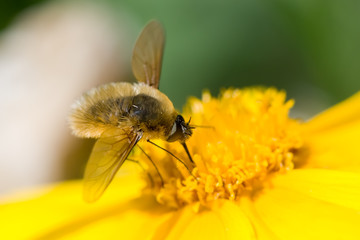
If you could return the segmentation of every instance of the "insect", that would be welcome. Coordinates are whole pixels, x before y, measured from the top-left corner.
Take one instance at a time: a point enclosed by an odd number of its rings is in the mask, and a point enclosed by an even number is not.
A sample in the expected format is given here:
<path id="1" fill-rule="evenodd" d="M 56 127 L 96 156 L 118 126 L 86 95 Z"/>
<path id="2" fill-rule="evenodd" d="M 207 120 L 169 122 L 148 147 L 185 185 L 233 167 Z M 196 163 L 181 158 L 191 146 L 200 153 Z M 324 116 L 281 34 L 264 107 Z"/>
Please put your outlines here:
<path id="1" fill-rule="evenodd" d="M 183 146 L 191 161 L 192 160 L 185 142 L 192 134 L 192 128 L 176 110 L 167 96 L 158 90 L 161 70 L 163 52 L 165 40 L 164 29 L 158 21 L 153 20 L 146 25 L 138 38 L 134 47 L 132 59 L 132 70 L 138 82 L 133 84 L 125 82 L 110 83 L 93 89 L 83 95 L 73 106 L 69 121 L 74 134 L 79 137 L 98 138 L 94 146 L 86 167 L 84 177 L 84 199 L 88 202 L 93 202 L 100 198 L 113 179 L 116 173 L 123 164 L 134 147 L 141 140 L 160 139 L 170 142 L 179 141 Z"/>

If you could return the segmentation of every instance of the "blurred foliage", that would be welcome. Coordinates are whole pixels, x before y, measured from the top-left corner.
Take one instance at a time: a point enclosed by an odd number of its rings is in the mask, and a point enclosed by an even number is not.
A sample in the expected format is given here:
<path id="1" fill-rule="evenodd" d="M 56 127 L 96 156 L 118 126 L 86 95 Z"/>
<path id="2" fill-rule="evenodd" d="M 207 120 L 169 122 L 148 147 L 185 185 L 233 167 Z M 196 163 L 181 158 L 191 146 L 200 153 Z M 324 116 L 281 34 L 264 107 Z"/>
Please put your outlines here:
<path id="1" fill-rule="evenodd" d="M 296 97 L 308 111 L 314 113 L 325 106 L 316 106 L 315 100 L 329 100 L 325 103 L 329 105 L 344 99 L 360 89 L 360 44 L 360 13 L 360 2 L 351 0 L 338 1 L 334 0 L 283 0 L 263 1 L 245 0 L 241 1 L 229 0 L 220 1 L 204 0 L 193 1 L 187 0 L 175 2 L 171 1 L 155 0 L 150 2 L 145 0 L 109 0 L 119 11 L 119 15 L 123 11 L 138 18 L 139 24 L 138 32 L 149 19 L 156 18 L 164 23 L 167 33 L 167 40 L 161 84 L 161 89 L 173 99 L 177 108 L 183 104 L 186 96 L 195 95 L 200 96 L 201 89 L 208 88 L 215 95 L 221 87 L 231 86 L 238 87 L 253 85 L 274 86 L 286 89 L 291 97 Z"/>
<path id="2" fill-rule="evenodd" d="M 109 5 L 119 17 L 119 22 L 127 19 L 126 25 L 133 27 L 133 42 L 143 26 L 151 19 L 159 19 L 165 26 L 167 33 L 167 40 L 160 88 L 173 100 L 176 107 L 180 109 L 188 95 L 200 96 L 203 89 L 209 89 L 216 95 L 221 88 L 230 86 L 239 87 L 254 85 L 273 86 L 287 90 L 290 96 L 297 99 L 297 106 L 302 106 L 307 112 L 312 114 L 329 105 L 339 102 L 360 89 L 360 44 L 360 2 L 353 0 L 338 1 L 334 0 L 274 0 L 270 1 L 258 0 L 225 0 L 221 1 L 209 0 L 195 0 L 170 1 L 160 0 L 108 0 L 101 2 Z M 0 9 L 0 27 L 5 26 L 21 10 L 35 3 L 46 2 L 42 0 L 21 0 L 19 1 L 2 1 Z"/>
<path id="3" fill-rule="evenodd" d="M 18 0 L 14 1 L 0 1 L 0 29 L 2 29 L 9 25 L 16 17 L 18 13 L 19 13 L 26 8 L 42 2 L 45 2 L 45 0 Z"/>

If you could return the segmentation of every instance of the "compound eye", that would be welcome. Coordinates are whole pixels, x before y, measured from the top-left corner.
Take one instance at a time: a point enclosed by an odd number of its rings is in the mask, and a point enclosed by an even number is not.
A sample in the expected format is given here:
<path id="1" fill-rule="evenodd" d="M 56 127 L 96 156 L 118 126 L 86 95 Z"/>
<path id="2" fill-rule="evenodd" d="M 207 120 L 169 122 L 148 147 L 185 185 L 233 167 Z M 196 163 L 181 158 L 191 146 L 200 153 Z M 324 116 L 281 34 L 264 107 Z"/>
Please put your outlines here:
<path id="1" fill-rule="evenodd" d="M 177 117 L 175 121 L 176 122 L 180 124 L 185 122 L 184 118 L 180 115 L 177 115 Z"/>

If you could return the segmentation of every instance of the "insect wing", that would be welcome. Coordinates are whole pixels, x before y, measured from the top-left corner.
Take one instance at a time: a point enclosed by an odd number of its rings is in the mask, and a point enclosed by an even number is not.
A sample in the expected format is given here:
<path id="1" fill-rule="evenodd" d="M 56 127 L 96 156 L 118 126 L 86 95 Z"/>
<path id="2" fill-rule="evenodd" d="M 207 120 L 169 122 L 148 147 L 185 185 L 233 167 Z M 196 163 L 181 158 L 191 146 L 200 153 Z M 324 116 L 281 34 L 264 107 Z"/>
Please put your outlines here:
<path id="1" fill-rule="evenodd" d="M 137 40 L 133 51 L 132 62 L 132 67 L 133 73 L 137 80 L 155 88 L 159 88 L 159 84 L 162 62 L 164 45 L 165 43 L 165 35 L 164 30 L 161 24 L 157 21 L 153 20 L 147 24 L 141 33 Z"/>
<path id="2" fill-rule="evenodd" d="M 93 202 L 100 198 L 103 193 L 111 182 L 119 168 L 120 168 L 137 142 L 141 139 L 141 135 L 130 131 L 125 131 L 121 129 L 113 130 L 103 133 L 100 139 L 98 139 L 94 146 L 92 153 L 86 166 L 84 180 L 84 199 L 88 202 Z"/>

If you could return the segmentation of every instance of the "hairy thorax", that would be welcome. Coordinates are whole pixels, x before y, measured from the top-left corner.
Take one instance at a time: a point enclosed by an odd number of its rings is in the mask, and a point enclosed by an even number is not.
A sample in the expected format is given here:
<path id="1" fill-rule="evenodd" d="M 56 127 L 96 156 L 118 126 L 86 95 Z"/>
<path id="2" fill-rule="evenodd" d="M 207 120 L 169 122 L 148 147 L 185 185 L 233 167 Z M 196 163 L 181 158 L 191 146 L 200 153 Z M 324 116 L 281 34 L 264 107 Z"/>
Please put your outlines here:
<path id="1" fill-rule="evenodd" d="M 132 131 L 143 132 L 143 139 L 157 138 L 164 139 L 170 131 L 173 124 L 176 118 L 177 114 L 172 104 L 168 98 L 158 90 L 142 84 L 117 83 L 115 84 L 108 84 L 89 92 L 84 95 L 74 107 L 74 111 L 70 119 L 75 134 L 82 137 L 100 137 L 103 132 L 115 128 L 127 129 L 131 128 Z"/>
<path id="2" fill-rule="evenodd" d="M 130 126 L 136 131 L 141 131 L 145 133 L 145 135 L 165 135 L 173 124 L 176 114 L 170 113 L 165 110 L 161 104 L 161 102 L 155 98 L 144 94 L 139 94 L 134 96 L 128 96 L 108 99 L 97 103 L 89 109 L 89 110 L 95 121 L 105 125 L 111 125 L 115 127 L 125 127 Z"/>

